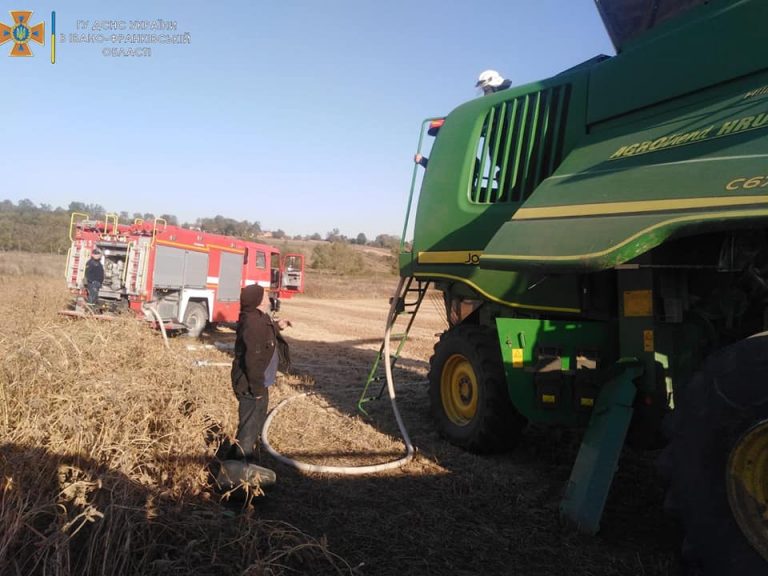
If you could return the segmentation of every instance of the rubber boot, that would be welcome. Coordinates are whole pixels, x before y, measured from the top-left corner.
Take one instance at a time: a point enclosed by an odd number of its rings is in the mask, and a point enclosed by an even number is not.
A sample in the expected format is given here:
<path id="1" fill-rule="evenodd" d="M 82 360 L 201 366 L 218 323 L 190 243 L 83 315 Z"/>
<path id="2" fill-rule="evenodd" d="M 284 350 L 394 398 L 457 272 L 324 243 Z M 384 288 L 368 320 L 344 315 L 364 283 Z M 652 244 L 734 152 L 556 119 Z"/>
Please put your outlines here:
<path id="1" fill-rule="evenodd" d="M 226 492 L 230 491 L 240 486 L 245 486 L 262 489 L 276 484 L 276 475 L 273 470 L 266 468 L 240 460 L 226 460 L 221 462 L 221 467 L 216 477 L 216 483 L 219 490 Z"/>

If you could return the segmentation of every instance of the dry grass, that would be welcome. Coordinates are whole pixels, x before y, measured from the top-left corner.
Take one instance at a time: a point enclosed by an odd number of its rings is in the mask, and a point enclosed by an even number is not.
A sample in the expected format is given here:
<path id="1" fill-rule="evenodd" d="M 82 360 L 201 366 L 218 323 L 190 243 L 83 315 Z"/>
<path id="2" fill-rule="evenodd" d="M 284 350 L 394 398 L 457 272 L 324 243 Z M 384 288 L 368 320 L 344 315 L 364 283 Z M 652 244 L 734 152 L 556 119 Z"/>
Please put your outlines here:
<path id="1" fill-rule="evenodd" d="M 661 515 L 662 490 L 652 477 L 653 458 L 625 451 L 598 537 L 586 538 L 563 529 L 556 510 L 578 446 L 579 433 L 530 427 L 517 451 L 485 458 L 457 450 L 438 437 L 430 421 L 424 380 L 435 334 L 445 328 L 436 299 L 423 307 L 396 374 L 399 405 L 418 453 L 406 468 L 370 477 L 309 476 L 277 465 L 278 483 L 266 499 L 254 499 L 252 507 L 222 502 L 209 485 L 207 468 L 224 433 L 234 431 L 236 412 L 226 367 L 192 368 L 195 358 L 225 364 L 229 357 L 213 348 L 188 350 L 189 339 L 172 339 L 170 352 L 160 348 L 160 337 L 131 319 L 107 323 L 58 319 L 55 313 L 67 297 L 60 274 L 50 278 L 23 275 L 31 261 L 21 257 L 17 273 L 0 275 L 5 297 L 0 305 L 5 328 L 0 335 L 0 529 L 0 575 L 209 574 L 213 575 L 348 574 L 371 576 L 505 574 L 520 576 L 678 576 L 673 526 Z M 395 277 L 350 278 L 309 274 L 308 285 L 313 296 L 286 300 L 282 314 L 296 324 L 287 334 L 299 377 L 281 378 L 271 392 L 271 405 L 302 390 L 315 393 L 292 404 L 276 417 L 270 435 L 277 450 L 300 459 L 331 464 L 367 464 L 392 459 L 403 450 L 387 402 L 370 402 L 368 419 L 354 409 L 367 371 L 378 349 Z M 221 329 L 204 341 L 232 341 L 232 333 Z"/>
<path id="2" fill-rule="evenodd" d="M 0 435 L 0 574 L 7 575 L 229 574 L 264 575 L 313 572 L 331 574 L 350 573 L 350 568 L 325 545 L 283 522 L 260 520 L 257 507 L 222 506 L 210 488 L 208 469 L 224 430 L 233 431 L 236 408 L 224 373 L 195 369 L 185 341 L 177 338 L 169 352 L 161 347 L 159 337 L 131 318 L 112 322 L 72 321 L 55 317 L 67 296 L 59 281 L 24 275 L 20 265 L 19 277 L 2 276 L 4 296 L 0 309 L 5 325 L 0 341 Z"/>
<path id="3" fill-rule="evenodd" d="M 54 278 L 64 278 L 65 257 L 56 255 L 14 252 L 0 252 L 0 279 L 9 277 L 27 275 L 37 277 Z"/>

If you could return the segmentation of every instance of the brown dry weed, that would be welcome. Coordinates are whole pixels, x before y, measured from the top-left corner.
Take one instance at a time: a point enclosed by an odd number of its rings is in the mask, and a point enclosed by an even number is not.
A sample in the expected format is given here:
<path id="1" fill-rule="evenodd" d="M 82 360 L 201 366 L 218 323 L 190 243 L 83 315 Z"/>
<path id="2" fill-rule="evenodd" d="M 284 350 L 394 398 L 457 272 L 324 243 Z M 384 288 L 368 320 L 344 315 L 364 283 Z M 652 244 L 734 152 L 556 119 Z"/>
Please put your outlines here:
<path id="1" fill-rule="evenodd" d="M 312 538 L 285 522 L 260 520 L 257 506 L 222 505 L 211 487 L 208 467 L 225 432 L 233 430 L 236 407 L 223 372 L 196 368 L 186 339 L 174 339 L 170 350 L 164 349 L 158 336 L 131 317 L 108 322 L 93 320 L 73 321 L 56 315 L 67 299 L 61 281 L 26 274 L 24 260 L 10 263 L 19 274 L 0 276 L 4 296 L 0 310 L 5 325 L 0 338 L 0 435 L 0 575 L 138 575 L 161 574 L 272 575 L 310 572 L 325 574 L 350 574 L 350 567 L 321 541 Z"/>

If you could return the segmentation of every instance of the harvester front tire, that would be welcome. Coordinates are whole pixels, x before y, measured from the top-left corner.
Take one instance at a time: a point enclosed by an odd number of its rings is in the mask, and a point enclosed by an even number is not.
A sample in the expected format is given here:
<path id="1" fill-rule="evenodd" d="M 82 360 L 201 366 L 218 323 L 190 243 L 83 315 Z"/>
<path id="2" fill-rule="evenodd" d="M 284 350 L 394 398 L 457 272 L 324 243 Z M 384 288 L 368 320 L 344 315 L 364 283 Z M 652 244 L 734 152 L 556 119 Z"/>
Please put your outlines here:
<path id="1" fill-rule="evenodd" d="M 189 302 L 186 309 L 183 322 L 187 329 L 186 335 L 191 338 L 197 338 L 201 335 L 207 324 L 208 318 L 207 308 L 202 304 L 198 302 Z"/>
<path id="2" fill-rule="evenodd" d="M 753 472 L 751 482 L 764 485 L 768 476 L 768 332 L 734 344 L 712 355 L 686 385 L 675 392 L 675 410 L 666 429 L 672 440 L 661 456 L 660 469 L 669 476 L 669 489 L 666 501 L 667 510 L 678 516 L 685 531 L 683 558 L 689 574 L 699 576 L 765 576 L 768 572 L 768 559 L 756 550 L 761 546 L 764 554 L 768 553 L 768 529 L 757 508 L 765 506 L 765 502 L 751 502 L 747 514 L 759 526 L 756 531 L 742 531 L 733 511 L 745 507 L 729 503 L 741 490 L 745 461 L 735 464 L 734 455 L 739 453 L 749 435 L 744 433 L 762 427 L 762 439 L 756 454 L 751 454 L 749 465 L 762 466 L 756 480 Z M 750 544 L 749 538 L 757 542 L 754 546 Z"/>
<path id="3" fill-rule="evenodd" d="M 479 453 L 499 452 L 510 448 L 516 444 L 527 421 L 514 408 L 509 398 L 498 340 L 495 331 L 475 326 L 459 326 L 443 333 L 430 360 L 429 382 L 430 408 L 439 433 L 451 443 L 466 450 Z"/>

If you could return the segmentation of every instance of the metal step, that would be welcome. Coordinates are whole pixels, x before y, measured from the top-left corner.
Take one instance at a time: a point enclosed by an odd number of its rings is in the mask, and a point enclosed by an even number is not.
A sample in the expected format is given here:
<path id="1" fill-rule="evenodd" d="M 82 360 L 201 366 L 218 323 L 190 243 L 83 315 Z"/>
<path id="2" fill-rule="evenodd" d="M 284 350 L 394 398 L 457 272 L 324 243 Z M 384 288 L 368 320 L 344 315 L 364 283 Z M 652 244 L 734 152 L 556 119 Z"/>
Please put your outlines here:
<path id="1" fill-rule="evenodd" d="M 410 277 L 404 280 L 405 284 L 398 284 L 399 290 L 389 302 L 396 301 L 393 312 L 388 318 L 385 333 L 394 326 L 399 316 L 404 315 L 410 317 L 404 332 L 396 334 L 390 334 L 390 342 L 397 342 L 396 349 L 391 355 L 390 369 L 394 369 L 396 363 L 406 342 L 416 316 L 429 286 L 429 282 L 423 282 Z M 357 407 L 362 413 L 367 414 L 363 406 L 368 401 L 380 399 L 386 386 L 386 381 L 382 385 L 378 393 L 374 396 L 367 395 L 370 384 L 374 381 L 378 382 L 384 379 L 381 368 L 381 364 L 384 359 L 384 342 L 383 340 L 376 358 L 369 372 L 360 398 Z M 414 293 L 418 295 L 415 301 L 406 303 L 404 299 L 408 293 Z M 412 287 L 414 280 L 417 284 L 416 288 Z M 405 310 L 406 306 L 413 310 Z"/>

